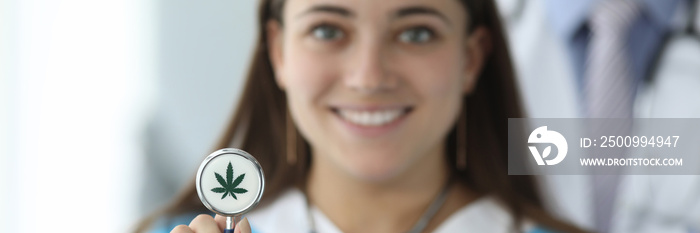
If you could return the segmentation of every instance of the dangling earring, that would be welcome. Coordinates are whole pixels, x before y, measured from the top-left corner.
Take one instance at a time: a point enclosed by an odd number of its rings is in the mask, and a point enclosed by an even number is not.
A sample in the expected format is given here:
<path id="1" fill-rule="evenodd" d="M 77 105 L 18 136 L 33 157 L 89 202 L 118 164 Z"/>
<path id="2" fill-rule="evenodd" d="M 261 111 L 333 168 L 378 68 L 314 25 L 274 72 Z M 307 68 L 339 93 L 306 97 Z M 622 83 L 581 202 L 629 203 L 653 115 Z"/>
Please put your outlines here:
<path id="1" fill-rule="evenodd" d="M 289 110 L 287 108 L 286 115 L 286 160 L 289 165 L 295 165 L 297 158 L 296 151 L 297 153 L 297 140 L 296 135 L 297 137 L 296 129 L 290 114 Z"/>
<path id="2" fill-rule="evenodd" d="M 467 164 L 467 113 L 466 104 L 462 105 L 462 110 L 459 116 L 456 131 L 457 129 L 456 136 L 456 165 L 458 170 L 465 171 Z"/>

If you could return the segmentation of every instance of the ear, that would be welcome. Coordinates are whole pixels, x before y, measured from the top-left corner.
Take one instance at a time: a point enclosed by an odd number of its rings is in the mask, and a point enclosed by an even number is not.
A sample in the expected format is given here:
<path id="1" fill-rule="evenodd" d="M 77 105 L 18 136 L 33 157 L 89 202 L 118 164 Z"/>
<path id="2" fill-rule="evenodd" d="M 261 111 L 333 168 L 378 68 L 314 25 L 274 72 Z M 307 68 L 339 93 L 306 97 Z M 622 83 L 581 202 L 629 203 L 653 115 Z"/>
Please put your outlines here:
<path id="1" fill-rule="evenodd" d="M 282 36 L 283 34 L 282 27 L 278 21 L 274 20 L 269 20 L 266 24 L 267 45 L 268 51 L 268 56 L 270 60 L 275 76 L 275 80 L 279 88 L 283 90 L 285 89 L 285 81 L 282 75 L 281 75 L 284 63 L 283 58 L 282 47 L 283 43 Z"/>
<path id="2" fill-rule="evenodd" d="M 464 94 L 468 94 L 472 92 L 478 80 L 480 74 L 491 51 L 492 42 L 490 34 L 487 28 L 480 26 L 473 31 L 465 40 L 466 46 L 465 80 L 463 88 Z"/>

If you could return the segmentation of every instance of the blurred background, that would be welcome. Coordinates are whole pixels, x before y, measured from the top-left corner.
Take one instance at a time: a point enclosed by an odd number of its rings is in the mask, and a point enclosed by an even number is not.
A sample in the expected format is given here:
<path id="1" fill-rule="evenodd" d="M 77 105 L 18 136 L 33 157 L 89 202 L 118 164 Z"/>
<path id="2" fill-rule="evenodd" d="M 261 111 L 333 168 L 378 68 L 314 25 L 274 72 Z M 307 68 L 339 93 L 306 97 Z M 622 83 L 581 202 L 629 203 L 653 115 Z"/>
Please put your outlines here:
<path id="1" fill-rule="evenodd" d="M 256 1 L 118 0 L 0 0 L 0 232 L 39 232 L 44 230 L 89 232 L 93 231 L 126 232 L 140 219 L 164 205 L 193 177 L 201 159 L 215 149 L 214 144 L 235 106 L 255 38 Z M 598 0 L 498 0 L 519 80 L 524 105 L 530 117 L 547 118 L 567 118 L 590 117 L 580 96 L 592 96 L 585 87 L 587 58 L 592 31 L 589 16 Z M 635 81 L 624 88 L 635 102 L 627 116 L 657 118 L 700 118 L 700 35 L 700 16 L 696 0 L 640 0 L 632 35 L 617 36 L 631 39 L 622 43 L 638 46 L 624 49 L 632 51 L 652 51 L 647 54 L 628 53 Z M 700 232 L 700 176 L 630 176 L 625 189 L 618 193 L 624 207 L 615 227 L 602 226 L 618 232 Z M 592 198 L 579 195 L 591 192 L 587 176 L 549 176 L 544 179 L 546 205 L 558 216 L 591 230 L 594 226 Z M 653 36 L 638 36 L 634 30 L 649 33 Z M 658 41 L 645 40 L 655 36 Z"/>
<path id="2" fill-rule="evenodd" d="M 75 0 L 0 0 L 0 232 L 38 232 L 46 230 L 89 232 L 95 230 L 111 232 L 125 232 L 139 219 L 165 203 L 192 177 L 200 161 L 211 149 L 235 103 L 252 45 L 256 1 L 233 1 L 131 0 L 109 1 Z"/>

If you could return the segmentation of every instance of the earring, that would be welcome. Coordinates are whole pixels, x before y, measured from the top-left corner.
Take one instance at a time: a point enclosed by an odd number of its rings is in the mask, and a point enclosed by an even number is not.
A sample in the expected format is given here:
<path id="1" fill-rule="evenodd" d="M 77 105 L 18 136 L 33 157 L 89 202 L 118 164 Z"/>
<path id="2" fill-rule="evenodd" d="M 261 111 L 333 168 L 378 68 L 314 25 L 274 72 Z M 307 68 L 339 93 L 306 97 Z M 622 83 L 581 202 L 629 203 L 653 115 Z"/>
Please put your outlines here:
<path id="1" fill-rule="evenodd" d="M 297 157 L 296 153 L 297 149 L 297 140 L 296 135 L 297 137 L 296 129 L 290 114 L 289 109 L 286 112 L 286 160 L 289 165 L 293 165 L 296 163 Z"/>
<path id="2" fill-rule="evenodd" d="M 467 165 L 467 115 L 466 104 L 462 106 L 462 110 L 459 116 L 456 131 L 457 129 L 456 136 L 456 165 L 459 170 L 465 170 Z"/>

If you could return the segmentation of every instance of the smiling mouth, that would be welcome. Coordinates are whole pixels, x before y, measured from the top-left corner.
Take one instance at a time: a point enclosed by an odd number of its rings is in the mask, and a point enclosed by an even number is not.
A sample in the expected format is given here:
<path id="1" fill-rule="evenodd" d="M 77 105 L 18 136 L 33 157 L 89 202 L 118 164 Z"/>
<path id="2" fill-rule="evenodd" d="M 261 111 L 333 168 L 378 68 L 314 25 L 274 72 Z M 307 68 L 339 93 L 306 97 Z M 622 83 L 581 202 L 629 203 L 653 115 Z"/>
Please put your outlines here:
<path id="1" fill-rule="evenodd" d="M 389 124 L 404 116 L 409 113 L 412 109 L 412 107 L 399 107 L 397 108 L 376 109 L 372 110 L 363 110 L 343 108 L 332 108 L 333 113 L 334 112 L 344 120 L 350 123 L 361 126 L 381 126 Z"/>

